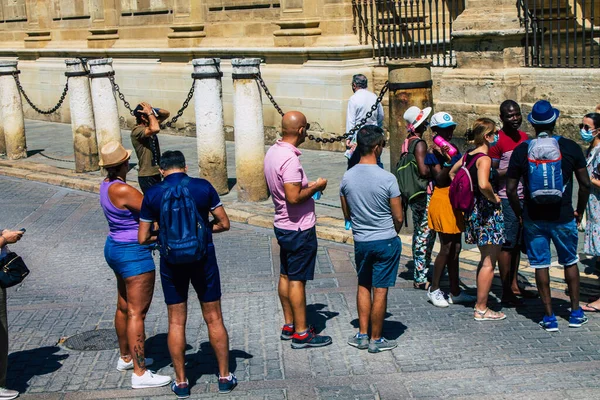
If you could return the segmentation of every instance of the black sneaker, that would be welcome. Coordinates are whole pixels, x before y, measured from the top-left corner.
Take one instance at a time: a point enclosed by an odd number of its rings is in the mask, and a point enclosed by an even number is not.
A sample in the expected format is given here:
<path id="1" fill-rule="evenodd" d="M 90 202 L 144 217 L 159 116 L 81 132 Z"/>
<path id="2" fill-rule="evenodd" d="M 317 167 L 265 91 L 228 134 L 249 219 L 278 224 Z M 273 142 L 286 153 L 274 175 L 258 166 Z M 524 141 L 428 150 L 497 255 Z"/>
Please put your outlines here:
<path id="1" fill-rule="evenodd" d="M 310 347 L 321 347 L 326 346 L 332 343 L 332 338 L 329 336 L 325 336 L 317 335 L 313 329 L 309 329 L 301 335 L 296 332 L 292 337 L 292 342 L 291 347 L 294 349 L 300 349 Z"/>
<path id="2" fill-rule="evenodd" d="M 222 394 L 226 394 L 231 392 L 237 385 L 237 379 L 234 374 L 230 374 L 230 377 L 219 377 L 219 384 L 218 382 L 219 389 L 219 393 Z"/>
<path id="3" fill-rule="evenodd" d="M 294 326 L 292 325 L 283 325 L 281 332 L 280 339 L 283 340 L 291 340 L 294 333 Z"/>

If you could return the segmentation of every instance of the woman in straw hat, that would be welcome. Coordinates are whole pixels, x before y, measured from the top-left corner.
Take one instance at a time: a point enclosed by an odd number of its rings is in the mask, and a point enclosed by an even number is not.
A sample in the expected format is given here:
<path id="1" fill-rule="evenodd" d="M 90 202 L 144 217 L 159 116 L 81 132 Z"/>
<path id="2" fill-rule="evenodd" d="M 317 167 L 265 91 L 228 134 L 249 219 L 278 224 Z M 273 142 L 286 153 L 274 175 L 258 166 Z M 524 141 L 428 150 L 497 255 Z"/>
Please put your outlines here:
<path id="1" fill-rule="evenodd" d="M 155 267 L 150 246 L 138 244 L 139 213 L 143 198 L 140 192 L 126 183 L 126 179 L 131 151 L 125 150 L 118 141 L 112 141 L 102 146 L 100 165 L 107 171 L 107 178 L 102 181 L 100 188 L 100 203 L 108 222 L 109 231 L 104 250 L 106 261 L 113 270 L 117 279 L 118 299 L 115 317 L 115 325 L 121 355 L 117 364 L 117 370 L 122 371 L 133 369 L 132 379 L 132 388 L 143 388 L 163 386 L 170 383 L 171 377 L 152 374 L 147 368 L 154 360 L 145 358 L 144 345 L 145 339 L 144 320 L 153 295 L 155 278 Z"/>

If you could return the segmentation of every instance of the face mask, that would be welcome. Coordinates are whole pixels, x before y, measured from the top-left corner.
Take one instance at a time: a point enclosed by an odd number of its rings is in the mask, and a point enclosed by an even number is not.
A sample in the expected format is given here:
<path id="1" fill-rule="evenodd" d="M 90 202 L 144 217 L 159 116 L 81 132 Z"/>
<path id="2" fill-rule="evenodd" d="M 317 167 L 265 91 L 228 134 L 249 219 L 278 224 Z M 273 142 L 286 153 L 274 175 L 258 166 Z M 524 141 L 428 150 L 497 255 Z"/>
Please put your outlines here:
<path id="1" fill-rule="evenodd" d="M 580 135 L 582 139 L 583 140 L 587 143 L 591 143 L 594 139 L 595 137 L 596 136 L 592 134 L 593 130 L 586 130 L 582 128 L 580 131 Z"/>
<path id="2" fill-rule="evenodd" d="M 499 138 L 499 135 L 497 134 L 495 135 L 494 136 L 494 141 L 489 143 L 490 147 L 491 147 L 495 146 L 498 142 Z"/>

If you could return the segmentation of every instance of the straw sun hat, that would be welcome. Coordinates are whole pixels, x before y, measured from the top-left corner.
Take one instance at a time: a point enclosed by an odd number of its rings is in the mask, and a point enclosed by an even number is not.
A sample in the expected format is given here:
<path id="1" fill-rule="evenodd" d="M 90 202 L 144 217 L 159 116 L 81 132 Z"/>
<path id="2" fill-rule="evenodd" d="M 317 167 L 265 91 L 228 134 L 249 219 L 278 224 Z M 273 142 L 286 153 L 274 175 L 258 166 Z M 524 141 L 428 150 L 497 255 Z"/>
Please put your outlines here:
<path id="1" fill-rule="evenodd" d="M 128 160 L 132 154 L 132 150 L 127 150 L 117 141 L 110 141 L 102 147 L 100 153 L 100 157 L 99 166 L 106 168 L 116 166 L 121 164 Z"/>

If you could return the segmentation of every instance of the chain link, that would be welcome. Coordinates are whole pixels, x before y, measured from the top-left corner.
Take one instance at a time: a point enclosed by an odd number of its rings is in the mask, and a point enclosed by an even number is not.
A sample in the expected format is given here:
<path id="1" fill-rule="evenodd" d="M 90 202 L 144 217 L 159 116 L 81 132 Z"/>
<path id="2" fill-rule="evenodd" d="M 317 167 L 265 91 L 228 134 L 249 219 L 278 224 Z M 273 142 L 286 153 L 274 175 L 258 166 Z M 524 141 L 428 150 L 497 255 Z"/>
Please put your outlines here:
<path id="1" fill-rule="evenodd" d="M 129 102 L 127 102 L 124 95 L 120 90 L 119 86 L 118 85 L 115 81 L 114 74 L 113 75 L 109 75 L 108 77 L 113 87 L 119 98 L 123 103 L 123 104 L 128 111 L 129 111 L 132 116 L 134 116 L 134 111 L 131 107 Z"/>
<path id="2" fill-rule="evenodd" d="M 184 112 L 187 108 L 189 104 L 193 97 L 195 88 L 195 78 L 194 80 L 193 78 L 191 87 L 185 100 L 182 106 L 174 117 L 163 125 L 161 125 L 161 129 L 164 129 L 166 127 L 173 128 L 178 119 L 182 116 Z"/>
<path id="3" fill-rule="evenodd" d="M 21 84 L 17 73 L 13 73 L 14 78 L 18 89 L 32 109 L 41 114 L 46 115 L 52 114 L 58 110 L 62 105 L 66 97 L 68 90 L 68 77 L 66 82 L 62 93 L 60 98 L 55 106 L 48 110 L 43 110 L 38 107 L 33 103 L 24 90 Z"/>
<path id="4" fill-rule="evenodd" d="M 75 160 L 62 159 L 49 156 L 40 151 L 40 152 L 36 153 L 46 158 L 54 161 L 71 163 L 75 163 Z"/>
<path id="5" fill-rule="evenodd" d="M 319 138 L 311 134 L 306 137 L 310 140 L 313 140 L 318 143 L 331 143 L 340 142 L 352 136 L 362 127 L 363 127 L 377 109 L 380 103 L 382 102 L 385 95 L 389 88 L 389 82 L 386 81 L 379 94 L 376 101 L 372 106 L 369 112 L 348 132 L 342 135 L 337 136 L 333 138 Z M 262 88 L 270 101 L 279 114 L 283 117 L 284 113 L 273 97 L 261 76 L 260 72 L 259 74 L 256 74 L 256 78 Z"/>

